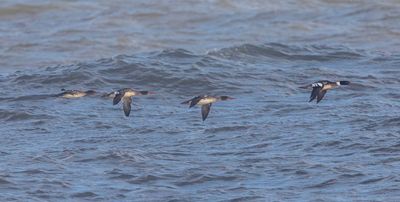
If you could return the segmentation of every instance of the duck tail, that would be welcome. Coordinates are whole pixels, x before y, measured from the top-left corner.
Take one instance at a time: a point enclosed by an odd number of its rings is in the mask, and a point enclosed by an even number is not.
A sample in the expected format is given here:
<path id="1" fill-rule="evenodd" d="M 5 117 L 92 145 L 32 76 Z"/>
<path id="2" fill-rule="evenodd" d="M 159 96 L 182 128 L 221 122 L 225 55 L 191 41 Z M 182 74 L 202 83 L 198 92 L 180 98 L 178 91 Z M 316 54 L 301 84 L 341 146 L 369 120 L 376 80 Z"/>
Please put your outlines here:
<path id="1" fill-rule="evenodd" d="M 311 88 L 309 87 L 313 87 L 310 85 L 307 85 L 303 86 L 299 86 L 299 88 L 306 89 Z"/>

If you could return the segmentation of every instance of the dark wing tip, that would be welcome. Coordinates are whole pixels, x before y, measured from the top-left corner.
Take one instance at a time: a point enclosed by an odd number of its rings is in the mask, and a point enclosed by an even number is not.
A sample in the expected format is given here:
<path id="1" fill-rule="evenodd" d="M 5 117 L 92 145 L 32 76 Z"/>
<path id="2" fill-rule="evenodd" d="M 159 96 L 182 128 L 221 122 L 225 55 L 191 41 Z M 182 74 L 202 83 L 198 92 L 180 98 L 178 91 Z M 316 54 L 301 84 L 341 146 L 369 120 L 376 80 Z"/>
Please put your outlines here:
<path id="1" fill-rule="evenodd" d="M 323 99 L 327 91 L 325 90 L 323 90 L 319 92 L 317 98 L 317 104 Z"/>
<path id="2" fill-rule="evenodd" d="M 126 117 L 129 117 L 130 113 L 130 109 L 128 112 L 128 110 L 124 110 L 124 113 Z"/>
<path id="3" fill-rule="evenodd" d="M 127 116 L 128 117 L 131 111 L 131 104 L 132 100 L 129 96 L 128 98 L 123 98 L 123 109 L 125 116 Z"/>
<path id="4" fill-rule="evenodd" d="M 208 115 L 208 111 L 207 114 L 204 114 L 204 112 L 202 112 L 202 120 L 203 122 L 207 119 Z"/>
<path id="5" fill-rule="evenodd" d="M 317 96 L 321 88 L 319 87 L 313 87 L 313 89 L 311 93 L 309 102 L 312 102 Z"/>
<path id="6" fill-rule="evenodd" d="M 210 111 L 211 105 L 213 104 L 209 103 L 211 104 L 202 105 L 201 111 L 202 113 L 202 120 L 205 121 L 208 116 L 208 115 Z"/>

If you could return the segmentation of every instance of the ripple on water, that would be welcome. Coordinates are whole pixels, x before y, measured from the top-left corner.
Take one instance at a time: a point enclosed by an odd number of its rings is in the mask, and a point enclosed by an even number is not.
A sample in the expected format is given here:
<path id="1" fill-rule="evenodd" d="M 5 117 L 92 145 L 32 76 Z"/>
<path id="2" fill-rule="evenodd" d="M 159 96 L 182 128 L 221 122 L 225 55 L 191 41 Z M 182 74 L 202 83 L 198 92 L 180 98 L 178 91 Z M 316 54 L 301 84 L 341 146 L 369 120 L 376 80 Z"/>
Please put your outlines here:
<path id="1" fill-rule="evenodd" d="M 85 192 L 80 192 L 70 195 L 74 198 L 93 198 L 97 196 L 99 196 L 93 192 L 87 191 Z"/>
<path id="2" fill-rule="evenodd" d="M 206 175 L 194 173 L 195 174 L 190 174 L 189 176 L 185 176 L 183 180 L 178 181 L 174 183 L 174 185 L 182 187 L 184 186 L 188 186 L 197 184 L 201 184 L 211 182 L 217 183 L 219 181 L 229 181 L 227 182 L 234 181 L 235 181 L 241 178 L 240 177 L 235 175 L 234 176 L 220 175 L 214 175 L 212 174 Z"/>
<path id="3" fill-rule="evenodd" d="M 4 110 L 0 109 L 0 120 L 8 121 L 12 122 L 16 121 L 35 120 L 48 119 L 52 119 L 53 117 L 46 114 L 33 114 L 28 112 L 14 111 Z"/>
<path id="4" fill-rule="evenodd" d="M 13 184 L 11 182 L 3 178 L 0 178 L 0 185 L 4 185 Z"/>

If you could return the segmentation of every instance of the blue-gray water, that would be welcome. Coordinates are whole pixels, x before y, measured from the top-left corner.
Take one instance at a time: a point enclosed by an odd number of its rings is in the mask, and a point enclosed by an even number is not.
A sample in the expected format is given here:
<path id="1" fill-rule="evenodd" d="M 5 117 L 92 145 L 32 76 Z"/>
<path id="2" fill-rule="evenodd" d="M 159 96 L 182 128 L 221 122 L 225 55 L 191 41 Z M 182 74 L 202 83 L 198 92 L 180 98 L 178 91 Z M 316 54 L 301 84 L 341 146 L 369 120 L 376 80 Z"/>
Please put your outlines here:
<path id="1" fill-rule="evenodd" d="M 400 201 L 400 95 L 399 91 L 400 77 L 400 3 L 396 1 L 301 0 L 297 1 L 226 1 L 222 0 L 194 1 L 46 1 L 6 0 L 0 5 L 0 118 L 2 125 L 0 129 L 0 201 Z M 155 91 L 156 95 L 135 97 L 130 118 L 125 118 L 120 105 L 113 106 L 111 100 L 99 96 L 67 99 L 51 97 L 62 89 L 92 89 L 102 92 L 109 92 L 124 87 Z M 199 108 L 190 109 L 179 103 L 196 95 L 205 93 L 216 95 L 229 95 L 237 99 L 214 104 L 207 120 L 203 124 Z M 308 103 L 310 92 L 299 87 L 321 79 L 351 81 L 352 85 L 329 91 L 320 104 Z"/>

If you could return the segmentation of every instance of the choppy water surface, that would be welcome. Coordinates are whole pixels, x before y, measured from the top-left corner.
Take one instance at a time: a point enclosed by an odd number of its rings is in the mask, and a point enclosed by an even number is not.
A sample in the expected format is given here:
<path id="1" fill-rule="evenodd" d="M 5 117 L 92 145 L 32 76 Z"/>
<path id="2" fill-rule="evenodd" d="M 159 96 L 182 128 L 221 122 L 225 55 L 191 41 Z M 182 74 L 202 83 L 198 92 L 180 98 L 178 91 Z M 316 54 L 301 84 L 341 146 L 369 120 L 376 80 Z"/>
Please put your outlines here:
<path id="1" fill-rule="evenodd" d="M 399 15 L 400 4 L 396 1 L 317 1 L 313 0 L 269 2 L 261 1 L 184 1 L 160 3 L 156 1 L 44 1 L 33 3 L 22 1 L 3 1 L 0 10 L 1 71 L 0 114 L 1 126 L 0 169 L 0 200 L 35 201 L 231 201 L 349 201 L 353 200 L 400 201 L 400 140 L 400 92 Z M 98 96 L 75 99 L 64 99 L 52 97 L 63 88 L 109 92 L 124 87 L 155 91 L 156 95 L 134 98 L 131 117 L 124 117 L 121 106 L 112 106 L 112 100 Z M 308 103 L 309 91 L 298 87 L 320 79 L 352 81 L 352 85 L 328 92 L 321 104 Z M 199 108 L 189 109 L 179 103 L 197 94 L 231 95 L 235 100 L 214 104 L 207 120 L 203 124 Z"/>

